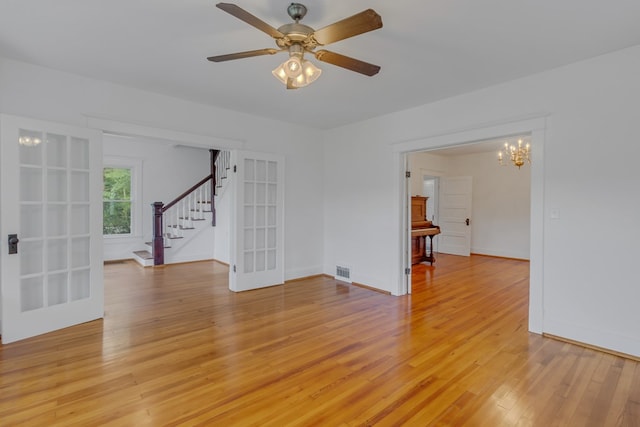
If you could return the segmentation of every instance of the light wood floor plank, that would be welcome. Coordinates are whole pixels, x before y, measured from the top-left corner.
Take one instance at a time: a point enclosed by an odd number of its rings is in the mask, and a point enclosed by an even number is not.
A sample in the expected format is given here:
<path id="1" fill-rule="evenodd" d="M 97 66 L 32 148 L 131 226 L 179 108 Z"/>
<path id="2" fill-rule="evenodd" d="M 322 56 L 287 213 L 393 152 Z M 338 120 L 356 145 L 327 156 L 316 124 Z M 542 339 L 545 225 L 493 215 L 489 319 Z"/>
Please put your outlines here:
<path id="1" fill-rule="evenodd" d="M 0 347 L 0 426 L 45 426 L 231 426 L 369 426 L 451 426 L 462 425 L 521 426 L 640 426 L 640 363 L 631 360 L 528 333 L 528 262 L 480 256 L 461 257 L 439 254 L 436 266 L 414 265 L 412 296 L 394 297 L 318 276 L 270 288 L 236 294 L 228 291 L 228 268 L 213 261 L 144 269 L 131 262 L 105 265 L 106 318 Z"/>

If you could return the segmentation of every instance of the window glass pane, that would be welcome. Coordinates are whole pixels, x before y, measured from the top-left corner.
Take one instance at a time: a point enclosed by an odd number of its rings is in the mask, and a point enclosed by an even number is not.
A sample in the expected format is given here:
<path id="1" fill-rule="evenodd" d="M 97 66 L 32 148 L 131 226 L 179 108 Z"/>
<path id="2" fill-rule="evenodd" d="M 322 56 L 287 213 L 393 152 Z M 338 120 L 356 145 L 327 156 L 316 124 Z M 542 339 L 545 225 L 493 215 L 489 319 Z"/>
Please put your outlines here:
<path id="1" fill-rule="evenodd" d="M 105 201 L 103 204 L 103 234 L 108 235 L 112 235 L 131 234 L 131 202 L 109 202 Z"/>
<path id="2" fill-rule="evenodd" d="M 120 235 L 132 233 L 132 218 L 131 214 L 132 202 L 132 168 L 104 168 L 103 205 L 103 235 Z"/>

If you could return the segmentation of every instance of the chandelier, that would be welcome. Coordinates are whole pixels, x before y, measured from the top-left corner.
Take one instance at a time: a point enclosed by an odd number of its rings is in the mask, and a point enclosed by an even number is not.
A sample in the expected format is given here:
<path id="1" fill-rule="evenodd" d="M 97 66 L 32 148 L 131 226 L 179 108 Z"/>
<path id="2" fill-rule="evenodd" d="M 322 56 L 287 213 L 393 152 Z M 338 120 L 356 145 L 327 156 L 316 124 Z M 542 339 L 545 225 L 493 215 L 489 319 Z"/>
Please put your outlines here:
<path id="1" fill-rule="evenodd" d="M 503 162 L 507 159 L 510 160 L 513 165 L 519 168 L 526 162 L 531 163 L 530 154 L 530 146 L 529 142 L 523 145 L 523 140 L 519 138 L 517 146 L 512 144 L 511 145 L 506 141 L 502 150 L 498 152 L 498 160 L 500 164 L 504 166 L 507 165 Z"/>

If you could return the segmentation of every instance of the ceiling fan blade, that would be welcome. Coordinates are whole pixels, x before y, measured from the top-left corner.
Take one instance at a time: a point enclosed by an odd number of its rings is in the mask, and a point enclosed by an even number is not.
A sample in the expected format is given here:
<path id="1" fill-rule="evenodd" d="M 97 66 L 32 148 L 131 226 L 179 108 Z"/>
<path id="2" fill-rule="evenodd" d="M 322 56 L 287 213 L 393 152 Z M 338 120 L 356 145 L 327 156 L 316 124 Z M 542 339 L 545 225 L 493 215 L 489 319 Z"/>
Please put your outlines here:
<path id="1" fill-rule="evenodd" d="M 265 55 L 272 55 L 281 51 L 277 49 L 271 48 L 263 49 L 248 51 L 234 53 L 209 57 L 207 59 L 213 62 L 220 62 L 251 57 Z"/>
<path id="2" fill-rule="evenodd" d="M 381 67 L 373 64 L 372 64 L 326 50 L 320 50 L 314 53 L 316 58 L 321 61 L 325 62 L 363 74 L 368 76 L 372 76 L 378 73 Z"/>
<path id="3" fill-rule="evenodd" d="M 229 3 L 219 3 L 215 6 L 267 34 L 276 39 L 284 37 L 282 33 L 275 28 L 236 5 Z"/>
<path id="4" fill-rule="evenodd" d="M 324 45 L 338 41 L 364 33 L 383 27 L 381 16 L 376 13 L 373 9 L 368 9 L 350 17 L 334 23 L 315 31 L 314 36 L 319 45 Z"/>

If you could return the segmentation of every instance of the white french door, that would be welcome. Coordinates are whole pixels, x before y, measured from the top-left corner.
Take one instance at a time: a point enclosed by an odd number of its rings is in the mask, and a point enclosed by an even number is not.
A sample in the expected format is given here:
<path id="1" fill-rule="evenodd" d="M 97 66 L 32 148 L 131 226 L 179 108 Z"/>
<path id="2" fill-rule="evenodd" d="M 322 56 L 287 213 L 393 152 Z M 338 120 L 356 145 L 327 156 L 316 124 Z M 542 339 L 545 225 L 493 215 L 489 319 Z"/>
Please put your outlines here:
<path id="1" fill-rule="evenodd" d="M 234 292 L 260 288 L 284 283 L 284 157 L 276 155 L 241 151 L 235 153 L 234 169 L 235 201 L 232 206 L 231 243 L 231 266 L 229 276 L 229 288 Z"/>
<path id="2" fill-rule="evenodd" d="M 470 256 L 471 238 L 471 215 L 472 193 L 472 177 L 468 176 L 461 176 L 459 177 L 441 177 L 439 181 L 439 225 L 441 228 L 441 233 L 438 238 L 439 242 L 438 251 L 443 253 L 466 256 Z"/>
<path id="3" fill-rule="evenodd" d="M 13 116 L 0 115 L 0 186 L 1 190 L 0 225 L 2 240 L 0 277 L 1 319 L 2 343 L 7 343 L 103 317 L 104 305 L 102 255 L 102 146 L 101 133 L 90 129 L 78 128 Z"/>

